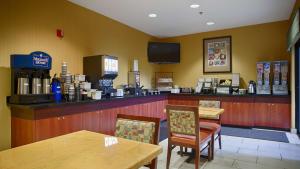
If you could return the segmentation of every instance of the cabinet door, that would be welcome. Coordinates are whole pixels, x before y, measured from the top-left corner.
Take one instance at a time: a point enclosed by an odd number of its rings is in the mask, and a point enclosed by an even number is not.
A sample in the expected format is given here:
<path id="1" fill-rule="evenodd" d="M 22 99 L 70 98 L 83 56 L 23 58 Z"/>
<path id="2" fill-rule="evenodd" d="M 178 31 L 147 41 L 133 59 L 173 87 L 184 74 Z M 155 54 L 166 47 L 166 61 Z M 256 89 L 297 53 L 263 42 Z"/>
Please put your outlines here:
<path id="1" fill-rule="evenodd" d="M 35 141 L 45 140 L 46 139 L 54 137 L 59 136 L 61 132 L 60 131 L 61 129 L 60 124 L 62 120 L 62 118 L 60 117 L 52 117 L 54 118 L 49 118 L 36 120 L 35 124 L 36 126 L 36 130 Z"/>
<path id="2" fill-rule="evenodd" d="M 61 122 L 60 127 L 60 135 L 62 135 L 74 132 L 79 131 L 83 129 L 83 122 L 82 113 L 78 113 L 80 114 L 76 114 L 70 115 L 62 116 L 62 120 L 59 122 Z"/>
<path id="3" fill-rule="evenodd" d="M 234 114 L 234 125 L 251 127 L 253 126 L 253 122 L 254 112 L 253 113 L 254 107 L 254 99 L 251 97 L 239 97 L 235 98 L 232 106 L 232 110 Z"/>
<path id="4" fill-rule="evenodd" d="M 117 113 L 119 112 L 121 108 L 112 108 L 114 109 L 109 109 L 101 110 L 100 113 L 100 132 L 104 134 L 113 135 L 115 130 L 116 118 Z"/>
<path id="5" fill-rule="evenodd" d="M 221 108 L 224 109 L 224 113 L 221 116 L 221 123 L 223 124 L 234 125 L 234 119 L 233 104 L 234 101 L 232 97 L 224 97 L 223 99 L 222 97 L 221 104 Z"/>
<path id="6" fill-rule="evenodd" d="M 254 111 L 255 116 L 254 122 L 254 126 L 261 127 L 271 127 L 272 121 L 271 123 L 271 118 L 272 114 L 270 110 L 271 108 L 271 100 L 267 98 L 262 97 L 260 98 L 256 98 L 255 102 Z"/>
<path id="7" fill-rule="evenodd" d="M 274 103 L 271 104 L 270 114 L 272 114 L 271 118 L 270 116 L 271 122 L 271 126 L 275 128 L 278 128 L 287 129 L 291 128 L 291 109 L 289 101 L 287 99 L 283 99 L 285 100 L 278 98 L 280 99 L 274 99 Z"/>
<path id="8" fill-rule="evenodd" d="M 95 111 L 93 112 L 89 112 L 83 113 L 83 129 L 90 131 L 97 132 L 101 131 L 100 130 L 100 115 L 99 111 Z"/>

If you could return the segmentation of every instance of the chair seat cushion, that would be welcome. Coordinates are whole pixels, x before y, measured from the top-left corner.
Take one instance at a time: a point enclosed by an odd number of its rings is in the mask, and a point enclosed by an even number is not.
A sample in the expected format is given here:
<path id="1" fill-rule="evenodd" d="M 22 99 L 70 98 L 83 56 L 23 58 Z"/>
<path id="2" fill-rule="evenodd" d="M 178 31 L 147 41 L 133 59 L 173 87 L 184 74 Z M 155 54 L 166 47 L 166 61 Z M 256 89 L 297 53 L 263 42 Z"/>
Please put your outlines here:
<path id="1" fill-rule="evenodd" d="M 213 131 L 215 133 L 219 133 L 221 129 L 221 125 L 215 123 L 209 122 L 201 122 L 199 123 L 200 129 L 205 129 Z"/>
<path id="2" fill-rule="evenodd" d="M 178 142 L 185 143 L 189 145 L 195 145 L 195 142 L 196 136 L 186 135 L 181 134 L 177 134 L 173 133 L 171 137 L 172 141 Z M 202 144 L 210 140 L 212 133 L 208 131 L 201 131 L 199 132 L 200 136 L 200 144 Z"/>
<path id="3" fill-rule="evenodd" d="M 123 138 L 141 142 L 148 143 L 153 143 L 154 138 L 153 138 L 155 130 L 155 123 L 153 122 L 140 121 L 124 119 L 118 119 L 116 125 L 116 127 L 115 136 Z"/>

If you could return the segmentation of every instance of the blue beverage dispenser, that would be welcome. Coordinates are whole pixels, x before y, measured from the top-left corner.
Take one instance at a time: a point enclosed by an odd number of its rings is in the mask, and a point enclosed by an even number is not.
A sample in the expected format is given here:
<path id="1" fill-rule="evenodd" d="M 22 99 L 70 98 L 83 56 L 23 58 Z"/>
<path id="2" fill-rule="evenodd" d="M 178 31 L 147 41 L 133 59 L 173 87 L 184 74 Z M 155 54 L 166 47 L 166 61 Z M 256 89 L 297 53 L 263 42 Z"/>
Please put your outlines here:
<path id="1" fill-rule="evenodd" d="M 40 103 L 53 102 L 54 100 L 53 95 L 50 91 L 50 72 L 52 64 L 52 60 L 51 56 L 44 52 L 38 51 L 30 53 L 29 55 L 24 54 L 13 54 L 10 59 L 11 63 L 11 94 L 13 95 L 8 98 L 8 102 L 11 104 L 33 104 Z"/>

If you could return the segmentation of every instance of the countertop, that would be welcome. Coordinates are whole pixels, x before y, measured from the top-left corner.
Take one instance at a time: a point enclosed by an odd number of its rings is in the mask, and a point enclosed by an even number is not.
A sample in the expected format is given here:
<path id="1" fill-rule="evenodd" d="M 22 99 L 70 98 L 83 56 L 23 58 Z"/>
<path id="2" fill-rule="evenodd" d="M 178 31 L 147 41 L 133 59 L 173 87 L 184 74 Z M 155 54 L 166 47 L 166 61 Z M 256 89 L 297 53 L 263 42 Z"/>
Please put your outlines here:
<path id="1" fill-rule="evenodd" d="M 0 168 L 3 169 L 67 169 L 90 169 L 94 168 L 109 169 L 135 169 L 140 167 L 149 162 L 156 157 L 163 151 L 161 146 L 143 143 L 109 136 L 97 133 L 86 131 L 77 132 L 57 137 L 34 143 L 23 146 L 0 152 Z M 115 138 L 118 140 L 115 143 Z"/>
<path id="2" fill-rule="evenodd" d="M 210 94 L 194 93 L 173 93 L 169 94 L 172 95 L 177 96 L 175 95 L 182 96 L 208 96 L 225 97 L 288 97 L 292 96 L 290 94 L 288 95 L 280 95 L 264 94 L 242 94 L 244 95 L 236 94 Z"/>
<path id="3" fill-rule="evenodd" d="M 58 103 L 54 102 L 49 103 L 31 104 L 26 105 L 12 104 L 7 104 L 11 107 L 17 108 L 34 109 L 40 109 L 56 107 L 77 105 L 96 104 L 105 104 L 105 102 L 108 102 L 118 104 L 122 102 L 127 102 L 128 105 L 133 104 L 139 104 L 148 102 L 161 100 L 166 99 L 169 97 L 183 96 L 186 97 L 206 97 L 204 96 L 211 97 L 263 97 L 290 98 L 290 95 L 269 95 L 247 94 L 243 95 L 225 94 L 210 94 L 188 93 L 180 93 L 176 94 L 170 93 L 161 93 L 163 94 L 153 95 L 139 96 L 131 95 L 127 95 L 123 97 L 117 97 L 103 98 L 100 100 L 93 100 L 89 99 L 84 101 L 75 102 L 77 101 L 72 102 L 68 102 L 64 101 Z"/>
<path id="4" fill-rule="evenodd" d="M 141 101 L 143 100 L 147 101 L 163 99 L 168 96 L 166 95 L 168 94 L 161 94 L 157 95 L 151 95 L 143 96 L 127 95 L 123 97 L 117 97 L 103 98 L 100 100 L 94 100 L 90 99 L 82 101 L 75 101 L 71 102 L 63 101 L 58 103 L 56 102 L 45 103 L 33 104 L 27 104 L 23 105 L 17 104 L 7 104 L 11 107 L 24 108 L 37 109 L 55 107 L 77 105 L 91 104 L 95 104 L 99 103 L 115 101 L 124 101 L 132 99 Z"/>

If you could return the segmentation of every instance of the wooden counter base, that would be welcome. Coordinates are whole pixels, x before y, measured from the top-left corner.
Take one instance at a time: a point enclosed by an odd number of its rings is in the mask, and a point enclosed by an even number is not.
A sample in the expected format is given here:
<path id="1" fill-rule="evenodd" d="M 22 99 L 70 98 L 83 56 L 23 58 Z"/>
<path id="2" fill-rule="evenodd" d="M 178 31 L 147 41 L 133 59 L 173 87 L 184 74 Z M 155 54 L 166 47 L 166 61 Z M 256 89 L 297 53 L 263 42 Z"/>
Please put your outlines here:
<path id="1" fill-rule="evenodd" d="M 200 100 L 217 100 L 221 101 L 221 107 L 225 110 L 222 116 L 222 124 L 247 127 L 254 127 L 275 128 L 283 130 L 290 130 L 291 122 L 290 96 L 232 96 L 210 95 L 191 95 L 169 94 L 170 95 L 152 96 L 109 100 L 87 103 L 59 105 L 55 105 L 43 107 L 39 106 L 11 106 L 12 114 L 12 118 L 11 122 L 12 128 L 12 147 L 18 146 L 50 138 L 81 130 L 86 130 L 113 135 L 115 128 L 116 114 L 123 114 L 158 117 L 162 120 L 166 119 L 164 111 L 166 104 L 183 105 L 198 106 Z"/>
<path id="2" fill-rule="evenodd" d="M 185 95 L 170 95 L 168 98 L 168 104 L 182 105 L 199 106 L 199 100 L 217 100 L 221 102 L 221 107 L 225 110 L 221 118 L 222 124 L 226 125 L 248 127 L 259 127 L 277 129 L 285 130 L 289 130 L 291 126 L 291 101 L 290 96 L 261 96 L 257 95 L 241 96 L 207 96 Z"/>

